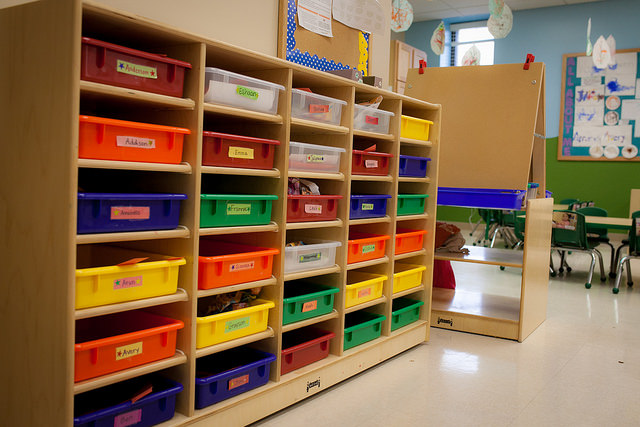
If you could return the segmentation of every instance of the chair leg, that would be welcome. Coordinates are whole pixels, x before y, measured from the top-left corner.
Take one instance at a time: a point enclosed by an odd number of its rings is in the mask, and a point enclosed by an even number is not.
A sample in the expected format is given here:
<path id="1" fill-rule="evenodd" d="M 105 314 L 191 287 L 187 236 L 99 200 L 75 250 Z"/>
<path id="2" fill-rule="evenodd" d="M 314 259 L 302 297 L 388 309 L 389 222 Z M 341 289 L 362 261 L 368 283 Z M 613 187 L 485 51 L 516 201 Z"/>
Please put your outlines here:
<path id="1" fill-rule="evenodd" d="M 588 274 L 587 281 L 585 284 L 585 288 L 590 289 L 591 287 L 591 282 L 595 266 L 596 260 L 596 256 L 593 250 L 590 253 L 592 259 L 590 264 L 590 268 Z"/>
<path id="2" fill-rule="evenodd" d="M 618 262 L 616 276 L 615 282 L 612 291 L 614 294 L 618 294 L 619 290 L 619 286 L 622 274 L 623 269 L 623 265 L 624 265 L 626 261 L 626 257 L 624 257 Z"/>
<path id="3" fill-rule="evenodd" d="M 613 271 L 614 271 L 616 267 L 615 260 L 615 249 L 611 243 L 609 242 L 604 242 L 610 247 L 611 251 L 610 264 L 609 272 L 609 276 L 610 278 Z"/>
<path id="4" fill-rule="evenodd" d="M 621 252 L 624 247 L 628 246 L 628 244 L 622 244 L 616 249 L 614 259 L 613 266 L 617 266 L 619 261 Z M 610 272 L 610 277 L 616 277 L 616 273 Z"/>
<path id="5" fill-rule="evenodd" d="M 560 266 L 558 270 L 558 271 L 561 275 L 564 271 L 565 259 L 566 251 L 559 251 L 560 257 Z"/>
<path id="6" fill-rule="evenodd" d="M 553 259 L 552 252 L 550 254 L 550 266 L 549 264 L 550 272 L 550 276 L 552 277 L 556 277 L 557 273 L 556 274 L 555 268 L 553 263 Z"/>
<path id="7" fill-rule="evenodd" d="M 600 269 L 600 279 L 602 282 L 606 281 L 605 269 L 604 268 L 603 257 L 599 250 L 598 250 L 594 248 L 593 250 L 596 254 L 598 258 Z"/>
<path id="8" fill-rule="evenodd" d="M 629 259 L 630 259 L 630 256 L 627 256 L 626 262 L 627 280 L 627 285 L 629 286 L 633 286 L 632 276 L 631 271 Z"/>
<path id="9" fill-rule="evenodd" d="M 500 227 L 498 226 L 496 226 L 496 227 L 492 234 L 490 246 L 492 249 L 494 246 L 497 235 L 500 231 Z"/>

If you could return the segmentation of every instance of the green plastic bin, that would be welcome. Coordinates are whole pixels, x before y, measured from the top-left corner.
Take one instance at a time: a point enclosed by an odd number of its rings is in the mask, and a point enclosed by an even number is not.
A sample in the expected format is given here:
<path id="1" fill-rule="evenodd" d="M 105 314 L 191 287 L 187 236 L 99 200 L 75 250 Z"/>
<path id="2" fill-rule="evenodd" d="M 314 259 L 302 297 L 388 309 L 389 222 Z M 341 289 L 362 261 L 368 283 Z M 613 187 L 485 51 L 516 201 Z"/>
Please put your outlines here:
<path id="1" fill-rule="evenodd" d="M 392 301 L 391 331 L 396 330 L 416 321 L 419 320 L 421 306 L 424 305 L 424 301 L 413 300 L 408 298 L 398 298 Z"/>
<path id="2" fill-rule="evenodd" d="M 271 221 L 272 201 L 277 200 L 277 196 L 273 195 L 240 195 L 218 194 L 201 194 L 201 202 L 200 227 L 222 227 L 237 226 L 266 225 Z"/>
<path id="3" fill-rule="evenodd" d="M 381 336 L 381 331 L 382 323 L 386 318 L 386 316 L 362 311 L 358 311 L 356 312 L 350 313 L 345 316 L 345 323 L 344 350 L 354 347 L 375 339 Z"/>
<path id="4" fill-rule="evenodd" d="M 324 285 L 306 282 L 288 282 L 284 290 L 283 325 L 292 323 L 323 315 L 328 314 L 333 310 L 334 302 L 334 294 L 338 293 L 340 289 Z"/>
<path id="5" fill-rule="evenodd" d="M 428 194 L 398 194 L 397 216 L 423 214 L 425 209 L 426 198 L 428 197 Z"/>

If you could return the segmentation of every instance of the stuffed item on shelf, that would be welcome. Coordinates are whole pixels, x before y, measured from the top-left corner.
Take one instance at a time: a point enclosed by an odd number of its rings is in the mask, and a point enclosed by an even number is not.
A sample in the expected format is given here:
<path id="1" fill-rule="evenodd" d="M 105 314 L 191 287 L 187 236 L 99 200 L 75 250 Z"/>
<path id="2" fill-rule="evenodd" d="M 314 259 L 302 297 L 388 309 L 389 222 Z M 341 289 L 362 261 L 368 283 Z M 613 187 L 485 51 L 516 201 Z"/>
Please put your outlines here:
<path id="1" fill-rule="evenodd" d="M 251 301 L 255 300 L 261 291 L 261 287 L 248 289 L 230 293 L 215 295 L 207 298 L 203 298 L 203 303 L 199 304 L 197 316 L 203 317 L 248 307 Z"/>
<path id="2" fill-rule="evenodd" d="M 299 178 L 289 178 L 288 187 L 288 195 L 321 195 L 318 185 L 311 181 Z"/>

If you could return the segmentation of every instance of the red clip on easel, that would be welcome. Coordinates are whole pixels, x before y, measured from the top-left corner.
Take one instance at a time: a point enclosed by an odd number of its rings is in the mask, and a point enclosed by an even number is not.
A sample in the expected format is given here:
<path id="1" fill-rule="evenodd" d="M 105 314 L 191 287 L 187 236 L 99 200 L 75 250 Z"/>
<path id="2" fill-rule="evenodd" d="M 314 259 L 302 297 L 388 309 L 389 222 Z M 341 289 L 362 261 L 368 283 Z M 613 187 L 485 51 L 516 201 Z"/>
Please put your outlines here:
<path id="1" fill-rule="evenodd" d="M 529 64 L 534 62 L 535 58 L 535 56 L 531 54 L 527 54 L 525 62 L 523 68 L 525 70 L 529 70 Z"/>
<path id="2" fill-rule="evenodd" d="M 428 67 L 427 66 L 427 62 L 424 60 L 420 59 L 419 62 L 419 74 L 424 74 L 424 68 Z"/>

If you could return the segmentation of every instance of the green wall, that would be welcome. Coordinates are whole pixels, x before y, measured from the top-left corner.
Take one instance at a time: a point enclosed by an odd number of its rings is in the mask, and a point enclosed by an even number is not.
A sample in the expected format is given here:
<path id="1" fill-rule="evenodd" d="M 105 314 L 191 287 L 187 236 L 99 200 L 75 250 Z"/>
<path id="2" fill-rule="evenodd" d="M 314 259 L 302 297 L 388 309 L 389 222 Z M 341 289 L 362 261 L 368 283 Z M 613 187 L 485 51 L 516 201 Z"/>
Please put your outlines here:
<path id="1" fill-rule="evenodd" d="M 611 217 L 625 217 L 629 216 L 630 192 L 631 188 L 640 188 L 640 162 L 575 161 L 557 161 L 557 150 L 558 138 L 547 138 L 546 157 L 546 167 L 547 189 L 552 192 L 556 203 L 565 198 L 575 198 L 586 201 L 594 201 L 597 206 L 606 209 Z M 472 209 L 439 206 L 437 213 L 438 220 L 446 221 L 467 222 Z M 474 214 L 474 222 L 479 217 Z"/>

